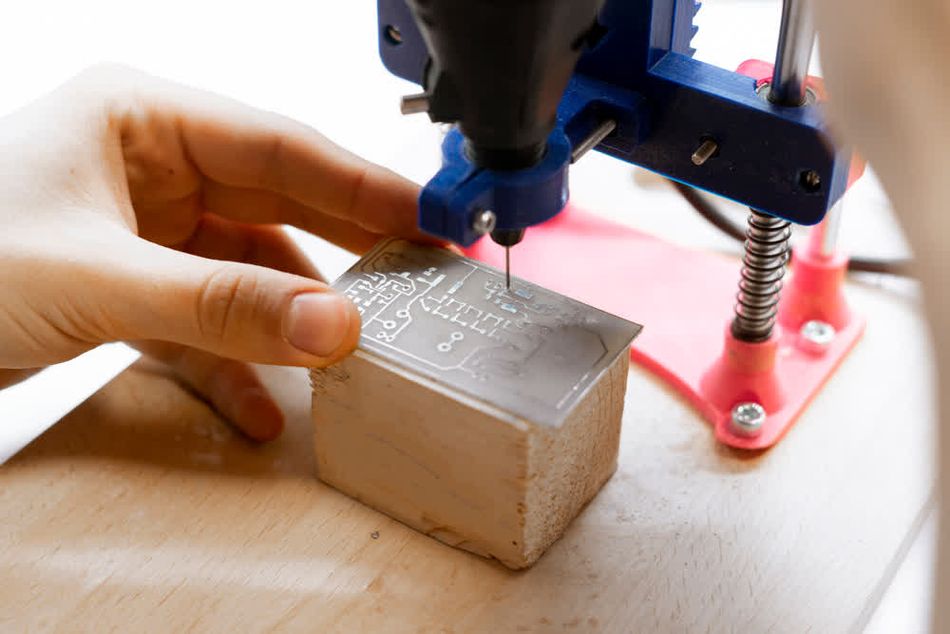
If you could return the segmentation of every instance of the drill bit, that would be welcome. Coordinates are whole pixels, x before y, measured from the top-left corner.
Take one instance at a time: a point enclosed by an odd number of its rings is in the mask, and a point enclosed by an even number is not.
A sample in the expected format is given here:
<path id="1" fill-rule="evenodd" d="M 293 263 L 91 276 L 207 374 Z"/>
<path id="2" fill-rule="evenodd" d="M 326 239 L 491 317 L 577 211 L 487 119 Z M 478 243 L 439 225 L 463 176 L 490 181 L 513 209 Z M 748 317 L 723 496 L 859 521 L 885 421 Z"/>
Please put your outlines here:
<path id="1" fill-rule="evenodd" d="M 524 229 L 504 229 L 502 230 L 496 229 L 491 232 L 491 239 L 497 244 L 505 248 L 505 269 L 506 289 L 510 291 L 511 287 L 510 262 L 510 248 L 520 243 L 524 236 Z"/>

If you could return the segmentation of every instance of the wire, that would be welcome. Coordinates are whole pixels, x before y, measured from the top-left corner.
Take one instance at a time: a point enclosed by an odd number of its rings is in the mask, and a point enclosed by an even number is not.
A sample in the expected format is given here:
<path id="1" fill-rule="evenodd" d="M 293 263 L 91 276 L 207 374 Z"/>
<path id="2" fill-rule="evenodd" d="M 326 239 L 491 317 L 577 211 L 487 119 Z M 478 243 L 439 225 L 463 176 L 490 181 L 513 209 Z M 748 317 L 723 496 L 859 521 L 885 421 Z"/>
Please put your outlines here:
<path id="1" fill-rule="evenodd" d="M 669 182 L 693 208 L 697 212 L 705 219 L 725 234 L 737 241 L 744 242 L 746 238 L 745 228 L 728 217 L 696 189 L 677 181 L 670 180 Z"/>
<path id="2" fill-rule="evenodd" d="M 682 183 L 670 180 L 671 184 L 690 205 L 706 220 L 726 235 L 740 242 L 744 242 L 746 238 L 745 227 L 735 222 L 698 190 Z M 888 259 L 854 256 L 849 259 L 848 269 L 852 272 L 862 272 L 886 274 L 902 276 L 912 276 L 912 259 L 902 258 Z"/>

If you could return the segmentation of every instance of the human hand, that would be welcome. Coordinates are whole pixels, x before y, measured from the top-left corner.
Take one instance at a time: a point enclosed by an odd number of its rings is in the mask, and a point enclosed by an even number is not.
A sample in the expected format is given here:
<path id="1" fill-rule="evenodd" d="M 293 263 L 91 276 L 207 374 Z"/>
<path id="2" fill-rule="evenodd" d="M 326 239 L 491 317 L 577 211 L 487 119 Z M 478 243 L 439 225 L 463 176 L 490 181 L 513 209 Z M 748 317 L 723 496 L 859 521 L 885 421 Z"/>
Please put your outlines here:
<path id="1" fill-rule="evenodd" d="M 352 155 L 304 125 L 218 97 L 178 86 L 124 68 L 93 68 L 35 104 L 0 120 L 0 378 L 69 359 L 104 342 L 126 341 L 172 367 L 182 380 L 251 438 L 265 441 L 280 434 L 283 416 L 247 362 L 325 367 L 352 351 L 358 339 L 360 319 L 355 307 L 320 281 L 319 273 L 279 226 L 284 223 L 318 234 L 347 249 L 364 252 L 385 234 L 422 239 L 415 225 L 417 186 L 391 172 Z"/>
<path id="2" fill-rule="evenodd" d="M 909 3 L 902 0 L 839 0 L 828 2 L 814 1 L 822 65 L 830 98 L 827 104 L 833 130 L 842 140 L 854 145 L 872 163 L 908 230 L 914 234 L 921 223 L 916 247 L 942 247 L 944 233 L 934 230 L 931 217 L 920 223 L 919 207 L 934 204 L 941 209 L 945 206 L 945 179 L 943 175 L 943 153 L 950 130 L 950 117 L 946 116 L 946 104 L 950 96 L 946 59 L 950 53 L 950 5 L 944 0 L 917 0 Z"/>
<path id="3" fill-rule="evenodd" d="M 873 0 L 837 0 L 829 2 L 814 1 L 821 42 L 822 63 L 830 96 L 828 106 L 836 132 L 866 155 L 885 187 L 914 250 L 917 276 L 922 283 L 933 340 L 933 354 L 937 364 L 937 388 L 940 416 L 940 483 L 945 501 L 940 506 L 940 542 L 935 591 L 933 632 L 950 630 L 950 604 L 943 600 L 950 592 L 950 508 L 945 500 L 950 487 L 950 435 L 947 423 L 950 410 L 950 295 L 945 290 L 950 261 L 945 243 L 950 231 L 950 217 L 946 212 L 950 183 L 945 174 L 945 149 L 950 141 L 950 120 L 946 105 L 950 99 L 950 76 L 945 65 L 950 53 L 950 5 L 944 0 Z"/>

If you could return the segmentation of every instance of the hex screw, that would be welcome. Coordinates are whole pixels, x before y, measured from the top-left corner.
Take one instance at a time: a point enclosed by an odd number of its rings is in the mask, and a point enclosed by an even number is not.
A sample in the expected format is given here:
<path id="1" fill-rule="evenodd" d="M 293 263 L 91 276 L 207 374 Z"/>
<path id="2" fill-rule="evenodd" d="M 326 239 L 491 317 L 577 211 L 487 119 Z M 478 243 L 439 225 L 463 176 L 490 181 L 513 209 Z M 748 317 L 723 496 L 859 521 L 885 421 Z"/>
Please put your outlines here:
<path id="1" fill-rule="evenodd" d="M 766 420 L 766 413 L 764 408 L 759 404 L 755 402 L 745 402 L 737 405 L 733 408 L 730 421 L 733 432 L 740 436 L 751 437 L 757 436 Z"/>
<path id="2" fill-rule="evenodd" d="M 402 35 L 400 30 L 397 26 L 393 25 L 387 25 L 384 32 L 386 39 L 391 45 L 396 46 L 402 44 L 403 40 Z"/>
<path id="3" fill-rule="evenodd" d="M 490 210 L 481 210 L 476 212 L 473 218 L 471 227 L 474 232 L 479 235 L 485 235 L 492 232 L 495 229 L 497 218 L 494 212 Z"/>
<path id="4" fill-rule="evenodd" d="M 834 327 L 826 322 L 818 320 L 811 320 L 803 324 L 800 330 L 800 335 L 805 347 L 814 352 L 823 352 L 834 340 L 837 333 Z"/>
<path id="5" fill-rule="evenodd" d="M 801 173 L 799 181 L 801 186 L 806 192 L 813 193 L 818 192 L 821 188 L 821 178 L 818 172 L 814 170 L 808 170 Z"/>

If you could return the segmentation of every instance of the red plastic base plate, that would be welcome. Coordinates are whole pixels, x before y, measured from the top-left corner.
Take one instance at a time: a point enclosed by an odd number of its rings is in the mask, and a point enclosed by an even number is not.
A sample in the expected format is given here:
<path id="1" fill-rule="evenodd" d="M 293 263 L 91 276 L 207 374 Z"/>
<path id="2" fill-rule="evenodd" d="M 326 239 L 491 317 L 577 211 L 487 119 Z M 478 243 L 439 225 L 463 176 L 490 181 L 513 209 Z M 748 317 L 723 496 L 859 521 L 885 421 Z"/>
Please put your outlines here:
<path id="1" fill-rule="evenodd" d="M 631 228 L 619 225 L 571 207 L 554 219 L 527 232 L 525 240 L 511 251 L 512 270 L 519 276 L 646 326 L 632 348 L 632 359 L 671 384 L 713 425 L 717 439 L 728 445 L 746 449 L 762 449 L 772 445 L 780 439 L 861 336 L 865 320 L 853 315 L 824 350 L 817 351 L 792 330 L 777 329 L 774 372 L 769 389 L 779 396 L 766 406 L 767 419 L 755 437 L 734 434 L 730 424 L 733 406 L 748 400 L 761 400 L 756 381 L 728 386 L 735 396 L 724 398 L 721 391 L 709 399 L 708 381 L 704 390 L 703 380 L 724 356 L 724 325 L 731 318 L 740 269 L 738 260 L 673 245 Z M 469 255 L 497 267 L 504 268 L 504 249 L 487 240 L 482 240 L 468 250 Z"/>

